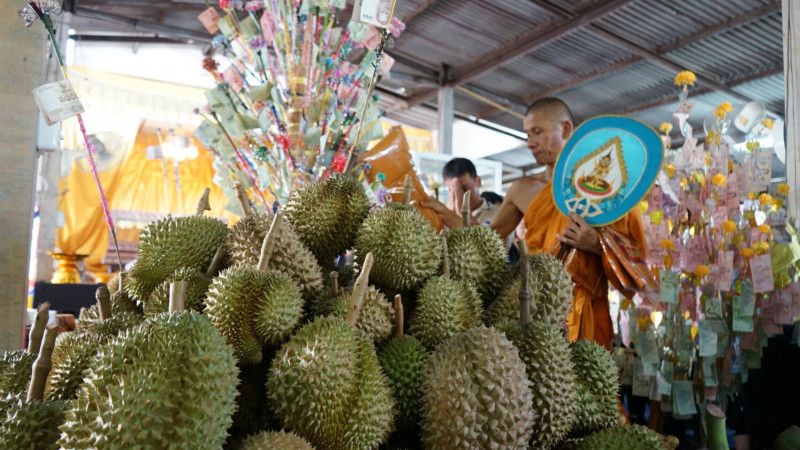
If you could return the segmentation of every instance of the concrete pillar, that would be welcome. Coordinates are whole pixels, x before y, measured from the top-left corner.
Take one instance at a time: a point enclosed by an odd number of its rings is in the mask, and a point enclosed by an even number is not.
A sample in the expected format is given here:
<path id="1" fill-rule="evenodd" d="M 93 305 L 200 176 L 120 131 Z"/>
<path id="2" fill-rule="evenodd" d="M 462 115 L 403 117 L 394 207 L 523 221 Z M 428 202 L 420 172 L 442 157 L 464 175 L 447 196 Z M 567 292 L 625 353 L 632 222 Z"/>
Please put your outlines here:
<path id="1" fill-rule="evenodd" d="M 452 154 L 452 137 L 454 114 L 454 88 L 449 86 L 444 86 L 440 88 L 438 96 L 438 115 L 437 152 L 444 154 Z"/>
<path id="2" fill-rule="evenodd" d="M 3 68 L 0 72 L 0 128 L 0 209 L 0 303 L 0 351 L 20 348 L 22 344 L 23 326 L 27 292 L 27 279 L 36 170 L 36 150 L 37 108 L 31 93 L 32 89 L 40 85 L 43 78 L 43 52 L 46 33 L 39 22 L 28 30 L 16 12 L 25 2 L 5 2 L 0 2 L 0 58 Z"/>
<path id="3" fill-rule="evenodd" d="M 788 202 L 788 211 L 795 227 L 800 226 L 800 177 L 800 127 L 800 86 L 800 27 L 800 2 L 793 0 L 783 0 L 782 5 L 785 87 L 786 107 L 785 125 L 786 129 L 786 171 L 787 183 L 790 187 Z"/>

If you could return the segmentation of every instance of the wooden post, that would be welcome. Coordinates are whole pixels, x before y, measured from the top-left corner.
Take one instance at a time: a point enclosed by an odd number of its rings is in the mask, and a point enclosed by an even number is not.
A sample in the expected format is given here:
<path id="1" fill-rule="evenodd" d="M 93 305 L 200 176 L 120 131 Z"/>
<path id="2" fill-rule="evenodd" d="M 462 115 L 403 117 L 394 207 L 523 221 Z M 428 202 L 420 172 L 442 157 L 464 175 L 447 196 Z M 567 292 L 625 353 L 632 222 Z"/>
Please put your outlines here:
<path id="1" fill-rule="evenodd" d="M 800 183 L 800 153 L 798 153 L 798 145 L 800 141 L 800 100 L 798 96 L 800 92 L 800 59 L 800 3 L 795 0 L 782 0 L 783 39 L 786 111 L 785 124 L 786 138 L 785 142 L 786 152 L 785 162 L 787 183 L 790 187 L 787 209 L 793 224 L 796 228 L 800 226 Z"/>

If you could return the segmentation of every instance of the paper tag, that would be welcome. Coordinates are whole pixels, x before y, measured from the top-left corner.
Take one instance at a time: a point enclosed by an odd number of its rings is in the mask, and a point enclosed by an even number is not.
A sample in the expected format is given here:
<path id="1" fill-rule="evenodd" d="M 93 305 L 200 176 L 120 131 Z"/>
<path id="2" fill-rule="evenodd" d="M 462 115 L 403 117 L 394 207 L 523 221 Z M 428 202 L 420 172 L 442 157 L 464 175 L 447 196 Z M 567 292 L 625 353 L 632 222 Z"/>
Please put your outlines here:
<path id="1" fill-rule="evenodd" d="M 750 280 L 740 280 L 741 300 L 741 308 L 738 315 L 745 316 L 752 316 L 755 312 L 755 296 L 752 283 Z"/>
<path id="2" fill-rule="evenodd" d="M 43 115 L 47 124 L 52 125 L 59 122 L 82 113 L 85 111 L 77 95 L 68 80 L 61 80 L 63 81 L 52 82 L 38 87 L 33 90 L 33 95 L 36 103 Z"/>
<path id="3" fill-rule="evenodd" d="M 660 270 L 659 272 L 661 283 L 660 288 L 661 286 L 660 297 L 662 302 L 670 304 L 676 304 L 678 301 L 678 277 L 676 273 L 668 270 Z"/>
<path id="4" fill-rule="evenodd" d="M 650 392 L 651 377 L 644 373 L 644 368 L 640 359 L 637 358 L 634 367 L 634 373 L 632 391 L 632 395 L 640 397 L 648 397 Z"/>
<path id="5" fill-rule="evenodd" d="M 709 326 L 706 320 L 702 320 L 698 322 L 699 334 L 699 356 L 704 357 L 715 357 L 717 353 L 717 335 Z"/>
<path id="6" fill-rule="evenodd" d="M 712 296 L 705 299 L 704 315 L 706 319 L 722 319 L 722 303 L 721 298 L 716 296 Z"/>
<path id="7" fill-rule="evenodd" d="M 749 333 L 753 332 L 753 316 L 733 316 L 732 321 L 732 328 L 734 332 L 740 332 Z"/>
<path id="8" fill-rule="evenodd" d="M 640 337 L 637 343 L 639 344 L 636 349 L 645 364 L 659 364 L 659 355 L 657 346 L 653 334 L 649 332 L 640 333 Z"/>
<path id="9" fill-rule="evenodd" d="M 226 38 L 231 41 L 236 37 L 237 31 L 234 21 L 230 15 L 226 15 L 217 21 L 217 25 L 219 29 Z"/>
<path id="10" fill-rule="evenodd" d="M 750 265 L 752 273 L 753 285 L 753 291 L 756 293 L 768 292 L 774 290 L 774 284 L 772 267 L 771 263 L 770 254 L 766 252 L 766 254 L 753 257 L 750 261 Z"/>
<path id="11" fill-rule="evenodd" d="M 660 371 L 657 375 L 656 379 L 658 386 L 658 394 L 669 396 L 671 394 L 672 388 L 671 380 L 668 380 Z"/>
<path id="12" fill-rule="evenodd" d="M 674 381 L 672 386 L 673 406 L 675 413 L 679 415 L 692 415 L 697 413 L 694 398 L 694 394 L 692 381 L 686 380 L 681 380 L 677 381 Z"/>
<path id="13" fill-rule="evenodd" d="M 771 182 L 772 164 L 772 158 L 773 148 L 762 148 L 760 147 L 755 149 L 753 157 L 753 190 L 758 191 L 767 190 Z"/>
<path id="14" fill-rule="evenodd" d="M 778 324 L 785 325 L 790 325 L 794 323 L 792 311 L 792 296 L 791 289 L 787 288 L 773 292 L 773 312 L 775 320 Z"/>
<path id="15" fill-rule="evenodd" d="M 715 280 L 715 288 L 721 291 L 727 291 L 731 289 L 733 278 L 733 265 L 734 255 L 733 251 L 721 251 L 718 253 L 717 266 L 716 264 L 717 272 Z"/>
<path id="16" fill-rule="evenodd" d="M 224 80 L 229 83 L 230 86 L 233 91 L 239 93 L 244 87 L 244 80 L 240 74 L 234 66 L 230 66 L 224 71 L 223 76 Z"/>
<path id="17" fill-rule="evenodd" d="M 702 363 L 704 383 L 705 387 L 716 387 L 718 384 L 716 357 L 708 357 L 706 358 L 702 358 Z"/>
<path id="18" fill-rule="evenodd" d="M 273 43 L 275 32 L 275 28 L 274 21 L 272 15 L 268 10 L 264 10 L 259 22 L 262 30 L 262 34 L 264 38 L 267 45 L 269 45 Z"/>
<path id="19" fill-rule="evenodd" d="M 206 29 L 208 33 L 213 35 L 220 31 L 218 24 L 220 17 L 216 10 L 212 7 L 210 7 L 198 15 L 198 19 Z"/>
<path id="20" fill-rule="evenodd" d="M 738 177 L 735 173 L 731 173 L 728 178 L 728 181 L 726 187 L 726 194 L 724 203 L 726 208 L 730 210 L 733 209 L 738 211 L 740 203 L 739 196 L 739 182 Z"/>
<path id="21" fill-rule="evenodd" d="M 354 5 L 353 16 L 353 20 L 383 28 L 387 28 L 390 24 L 395 5 L 396 0 L 356 0 Z"/>
<path id="22" fill-rule="evenodd" d="M 800 283 L 796 282 L 791 282 L 787 288 L 791 289 L 792 295 L 792 315 L 795 317 L 800 316 Z"/>

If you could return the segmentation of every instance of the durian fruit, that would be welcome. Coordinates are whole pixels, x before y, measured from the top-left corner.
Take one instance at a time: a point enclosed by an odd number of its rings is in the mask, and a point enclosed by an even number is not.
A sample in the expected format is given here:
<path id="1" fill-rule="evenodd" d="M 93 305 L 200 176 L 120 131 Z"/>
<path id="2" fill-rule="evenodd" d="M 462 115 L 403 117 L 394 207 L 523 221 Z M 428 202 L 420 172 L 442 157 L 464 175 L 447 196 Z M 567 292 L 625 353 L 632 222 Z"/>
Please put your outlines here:
<path id="1" fill-rule="evenodd" d="M 542 322 L 563 329 L 569 312 L 572 306 L 573 294 L 573 285 L 570 275 L 561 262 L 551 255 L 546 253 L 537 253 L 529 256 L 530 283 L 532 290 L 531 317 L 533 321 Z M 486 324 L 494 324 L 504 319 L 519 321 L 519 309 L 518 294 L 521 283 L 521 264 L 519 264 L 513 281 L 508 283 L 500 295 L 487 309 L 484 320 Z"/>
<path id="2" fill-rule="evenodd" d="M 36 449 L 54 449 L 59 436 L 58 428 L 63 422 L 68 403 L 61 401 L 52 402 L 43 400 L 45 382 L 50 368 L 50 360 L 59 326 L 53 324 L 47 328 L 31 373 L 29 373 L 29 387 L 26 395 L 20 394 L 6 397 L 3 409 L 0 413 L 0 448 L 9 450 Z"/>
<path id="3" fill-rule="evenodd" d="M 205 306 L 205 299 L 211 280 L 198 270 L 191 268 L 180 268 L 164 281 L 157 286 L 144 302 L 143 309 L 144 315 L 148 317 L 167 312 L 169 305 L 169 287 L 172 281 L 187 281 L 186 306 L 187 309 L 202 312 Z"/>
<path id="4" fill-rule="evenodd" d="M 583 435 L 595 432 L 616 425 L 620 414 L 617 396 L 619 387 L 618 380 L 618 369 L 611 354 L 603 347 L 595 342 L 586 340 L 579 340 L 570 345 L 570 358 L 574 365 L 577 384 L 578 402 L 580 406 L 572 431 L 577 435 Z"/>
<path id="5" fill-rule="evenodd" d="M 342 175 L 334 175 L 323 181 L 311 182 L 297 189 L 289 198 L 284 206 L 287 219 L 306 247 L 314 254 L 321 265 L 326 268 L 333 264 L 334 259 L 352 247 L 360 226 L 369 213 L 370 202 L 362 185 L 354 178 Z"/>
<path id="6" fill-rule="evenodd" d="M 507 265 L 507 255 L 504 244 L 498 235 L 487 226 L 471 226 L 470 191 L 464 194 L 462 215 L 464 222 L 463 227 L 446 230 L 441 233 L 448 239 L 452 278 L 456 280 L 474 285 L 480 295 L 487 302 L 495 299 L 503 284 Z"/>
<path id="7" fill-rule="evenodd" d="M 426 448 L 526 448 L 531 437 L 534 418 L 533 400 L 524 362 L 520 359 L 518 351 L 504 335 L 493 328 L 481 325 L 453 337 L 440 344 L 426 362 L 422 377 L 422 442 Z"/>
<path id="8" fill-rule="evenodd" d="M 409 176 L 406 180 L 403 204 L 391 203 L 386 207 L 375 210 L 367 217 L 358 233 L 355 244 L 357 260 L 369 253 L 375 254 L 375 266 L 372 272 L 373 283 L 392 295 L 416 289 L 437 272 L 441 259 L 441 245 L 436 231 L 424 217 L 415 208 L 408 206 L 412 185 Z"/>
<path id="9" fill-rule="evenodd" d="M 592 434 L 581 440 L 577 445 L 577 450 L 665 450 L 667 447 L 658 434 L 646 427 L 638 425 L 617 425 Z"/>
<path id="10" fill-rule="evenodd" d="M 518 348 L 521 359 L 526 363 L 528 377 L 534 394 L 533 406 L 535 419 L 533 426 L 533 436 L 530 448 L 546 450 L 551 449 L 568 434 L 576 417 L 578 406 L 577 386 L 568 344 L 558 328 L 541 322 L 532 322 L 530 313 L 531 293 L 527 258 L 522 258 L 523 274 L 519 295 L 520 319 L 518 323 L 505 320 L 496 325 L 498 330 L 505 333 L 507 338 Z M 520 240 L 518 244 L 522 254 L 526 256 L 527 252 L 524 240 Z"/>
<path id="11" fill-rule="evenodd" d="M 394 338 L 381 347 L 378 353 L 380 364 L 389 381 L 398 409 L 396 424 L 397 431 L 401 434 L 418 434 L 419 427 L 421 399 L 420 382 L 423 369 L 428 356 L 427 349 L 414 337 L 404 335 L 404 326 L 403 305 L 401 297 L 397 295 L 394 302 L 395 314 L 395 321 Z"/>
<path id="12" fill-rule="evenodd" d="M 208 209 L 208 196 L 206 192 L 198 205 L 198 215 L 184 217 L 168 217 L 148 224 L 139 236 L 137 260 L 127 280 L 127 290 L 133 299 L 143 302 L 158 285 L 180 268 L 191 268 L 205 273 L 219 248 L 223 245 L 227 230 L 225 223 L 216 219 L 202 216 L 203 210 Z"/>
<path id="13" fill-rule="evenodd" d="M 370 253 L 365 259 L 360 276 L 355 285 L 351 304 L 344 320 L 336 317 L 323 317 L 317 318 L 296 332 L 278 352 L 269 373 L 267 388 L 271 405 L 284 428 L 303 437 L 319 449 L 364 448 L 376 448 L 387 439 L 393 428 L 395 403 L 388 380 L 381 370 L 373 344 L 355 325 L 365 297 L 373 258 Z"/>
<path id="14" fill-rule="evenodd" d="M 32 367 L 40 348 L 49 317 L 49 302 L 44 302 L 39 306 L 30 330 L 27 350 L 16 350 L 4 352 L 0 358 L 0 399 L 9 395 L 22 395 L 26 393 L 30 384 Z"/>
<path id="15" fill-rule="evenodd" d="M 84 382 L 76 399 L 72 401 L 61 429 L 60 447 L 72 449 L 107 448 L 162 448 L 166 445 L 175 445 L 184 448 L 221 448 L 235 408 L 237 372 L 232 350 L 206 317 L 194 311 L 183 312 L 186 282 L 173 282 L 169 313 L 157 315 L 102 347 L 85 373 Z"/>
<path id="16" fill-rule="evenodd" d="M 262 348 L 266 345 L 277 346 L 284 342 L 295 328 L 299 326 L 303 313 L 303 300 L 296 284 L 285 274 L 269 270 L 269 265 L 277 234 L 282 222 L 282 213 L 278 212 L 275 216 L 269 232 L 263 243 L 258 267 L 234 266 L 224 270 L 212 282 L 205 301 L 205 313 L 231 346 L 238 361 L 242 364 L 258 364 L 262 359 Z"/>
<path id="17" fill-rule="evenodd" d="M 416 338 L 430 350 L 445 340 L 480 324 L 483 311 L 480 297 L 472 286 L 455 280 L 450 277 L 449 243 L 445 236 L 441 237 L 443 251 L 442 276 L 430 278 L 418 293 L 415 312 L 410 321 L 409 333 Z"/>
<path id="18" fill-rule="evenodd" d="M 276 238 L 275 248 L 270 262 L 272 269 L 287 275 L 299 286 L 303 294 L 304 298 L 308 298 L 321 289 L 323 284 L 321 269 L 314 255 L 306 248 L 287 220 L 283 219 L 283 223 Z M 273 219 L 270 214 L 250 213 L 240 219 L 229 231 L 225 244 L 231 264 L 236 265 L 257 266 L 261 247 Z"/>
<path id="19" fill-rule="evenodd" d="M 377 343 L 381 342 L 387 339 L 391 336 L 395 311 L 382 292 L 370 285 L 367 290 L 363 305 L 356 324 L 356 328 L 363 332 L 371 339 Z M 344 318 L 347 312 L 348 306 L 352 297 L 352 292 L 346 291 L 336 296 L 330 303 L 330 312 L 326 313 L 337 317 Z"/>
<path id="20" fill-rule="evenodd" d="M 307 441 L 301 437 L 293 433 L 282 431 L 278 432 L 272 431 L 264 431 L 260 433 L 249 437 L 243 443 L 239 450 L 314 450 L 314 447 Z"/>

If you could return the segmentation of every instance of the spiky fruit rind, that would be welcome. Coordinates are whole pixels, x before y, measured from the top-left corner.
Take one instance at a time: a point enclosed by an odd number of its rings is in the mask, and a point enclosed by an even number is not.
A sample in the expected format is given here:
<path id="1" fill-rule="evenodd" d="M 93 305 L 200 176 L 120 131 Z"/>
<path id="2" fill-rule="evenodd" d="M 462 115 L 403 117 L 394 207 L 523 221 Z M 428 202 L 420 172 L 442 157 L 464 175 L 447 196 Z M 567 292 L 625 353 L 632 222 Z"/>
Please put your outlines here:
<path id="1" fill-rule="evenodd" d="M 278 345 L 286 340 L 302 319 L 303 301 L 298 288 L 285 274 L 274 272 L 262 272 L 249 267 L 235 266 L 223 270 L 212 282 L 207 294 L 205 313 L 228 342 L 233 347 L 237 360 L 243 364 L 258 364 L 262 358 L 262 348 L 266 345 Z"/>
<path id="2" fill-rule="evenodd" d="M 56 444 L 60 434 L 58 427 L 63 423 L 68 403 L 60 401 L 54 402 L 44 402 L 36 400 L 28 400 L 23 396 L 18 396 L 9 403 L 3 412 L 0 412 L 0 448 L 7 450 L 48 450 L 58 448 Z"/>
<path id="3" fill-rule="evenodd" d="M 658 434 L 646 427 L 638 425 L 626 425 L 624 426 L 616 426 L 600 431 L 588 436 L 577 445 L 577 450 L 659 450 L 666 449 Z"/>
<path id="4" fill-rule="evenodd" d="M 4 397 L 8 395 L 20 395 L 27 392 L 31 377 L 33 363 L 37 355 L 22 350 L 5 351 L 0 358 L 0 397 Z"/>
<path id="5" fill-rule="evenodd" d="M 394 419 L 395 405 L 387 379 L 380 368 L 373 344 L 365 335 L 342 320 L 334 317 L 324 317 L 316 319 L 296 332 L 278 352 L 271 368 L 267 384 L 271 405 L 285 428 L 293 431 L 307 439 L 317 448 L 376 448 L 389 437 Z"/>
<path id="6" fill-rule="evenodd" d="M 277 432 L 273 431 L 264 431 L 260 433 L 249 437 L 243 443 L 239 450 L 314 450 L 314 448 L 309 442 L 293 433 L 288 433 L 284 431 Z"/>
<path id="7" fill-rule="evenodd" d="M 496 233 L 488 227 L 482 226 L 473 226 L 447 230 L 442 233 L 447 239 L 452 278 L 474 285 L 483 299 L 489 301 L 494 299 L 503 285 L 507 263 L 507 255 L 504 244 Z"/>
<path id="8" fill-rule="evenodd" d="M 304 245 L 285 217 L 277 234 L 273 253 L 269 261 L 269 268 L 286 274 L 297 284 L 306 298 L 322 288 L 322 271 L 313 253 Z M 228 255 L 231 263 L 256 267 L 259 260 L 261 247 L 273 220 L 272 214 L 254 213 L 241 219 L 230 229 L 225 243 Z"/>
<path id="9" fill-rule="evenodd" d="M 170 284 L 176 281 L 187 281 L 187 287 L 184 300 L 186 310 L 194 310 L 200 312 L 205 308 L 204 302 L 210 281 L 204 274 L 197 270 L 192 268 L 180 268 L 157 286 L 144 302 L 144 315 L 148 317 L 163 313 L 168 312 L 169 306 Z"/>
<path id="10" fill-rule="evenodd" d="M 542 322 L 555 326 L 560 329 L 566 323 L 568 314 L 572 306 L 573 292 L 574 285 L 570 275 L 561 263 L 552 255 L 545 253 L 538 253 L 529 256 L 530 271 L 531 301 L 531 317 L 533 321 Z M 519 300 L 518 295 L 521 283 L 519 269 L 516 269 L 512 282 L 508 283 L 499 296 L 487 309 L 484 319 L 485 323 L 490 324 L 498 323 L 505 318 L 514 321 L 519 321 Z"/>
<path id="11" fill-rule="evenodd" d="M 580 405 L 572 431 L 578 435 L 591 433 L 616 425 L 619 415 L 617 395 L 619 387 L 618 380 L 618 370 L 611 354 L 603 347 L 592 341 L 580 340 L 573 343 L 570 348 L 570 358 L 574 364 Z"/>
<path id="12" fill-rule="evenodd" d="M 432 349 L 445 340 L 480 324 L 482 312 L 482 301 L 473 287 L 445 277 L 435 277 L 428 280 L 418 293 L 415 312 L 409 324 L 409 334 L 416 338 L 428 348 Z"/>
<path id="13" fill-rule="evenodd" d="M 404 336 L 403 338 L 390 340 L 380 349 L 378 355 L 381 366 L 389 381 L 398 409 L 396 425 L 397 430 L 402 433 L 410 433 L 417 430 L 420 417 L 421 396 L 420 385 L 421 377 L 428 355 L 427 350 L 418 340 L 410 336 Z"/>
<path id="14" fill-rule="evenodd" d="M 388 338 L 392 333 L 394 322 L 394 308 L 380 291 L 372 286 L 369 286 L 367 292 L 362 308 L 357 320 L 356 328 L 362 331 L 375 342 L 381 342 Z M 344 292 L 332 300 L 330 307 L 330 314 L 336 317 L 344 318 L 347 312 L 348 306 L 351 300 L 351 292 Z"/>
<path id="15" fill-rule="evenodd" d="M 421 286 L 424 281 L 435 274 L 441 264 L 442 245 L 436 231 L 418 211 L 385 207 L 372 212 L 364 222 L 355 243 L 357 257 L 361 262 L 368 253 L 373 252 L 374 264 L 370 273 L 370 279 L 377 285 L 390 291 L 406 291 Z"/>
<path id="16" fill-rule="evenodd" d="M 168 217 L 148 224 L 139 236 L 137 260 L 133 268 L 130 272 L 127 289 L 132 298 L 138 301 L 145 301 L 154 288 L 177 270 L 184 267 L 191 268 L 204 272 L 207 268 L 217 250 L 224 242 L 228 230 L 224 222 L 213 218 L 200 216 Z"/>
<path id="17" fill-rule="evenodd" d="M 235 408 L 237 372 L 232 350 L 206 317 L 194 311 L 159 315 L 115 338 L 96 355 L 85 374 L 84 382 L 66 417 L 59 443 L 62 447 L 74 449 L 103 448 L 158 448 L 169 442 L 188 448 L 221 448 Z"/>
<path id="18" fill-rule="evenodd" d="M 481 325 L 449 339 L 441 344 L 427 360 L 422 377 L 422 440 L 426 448 L 526 448 L 531 436 L 534 417 L 532 396 L 524 362 L 520 359 L 517 348 L 501 333 L 492 328 L 487 328 Z"/>
<path id="19" fill-rule="evenodd" d="M 533 436 L 530 448 L 546 450 L 553 448 L 568 434 L 576 417 L 578 406 L 577 388 L 573 364 L 570 359 L 569 347 L 560 330 L 550 325 L 539 322 L 533 322 L 522 328 L 518 323 L 505 320 L 497 325 L 498 330 L 505 333 L 508 339 L 518 348 L 520 356 L 526 365 L 528 377 L 531 382 L 531 389 L 534 394 L 533 407 L 536 419 L 533 426 Z"/>
<path id="20" fill-rule="evenodd" d="M 339 175 L 334 175 L 324 181 L 311 182 L 297 189 L 289 198 L 284 206 L 286 217 L 299 237 L 309 250 L 316 256 L 318 261 L 323 267 L 327 267 L 338 256 L 352 247 L 360 226 L 369 213 L 370 202 L 362 185 L 355 178 Z"/>

